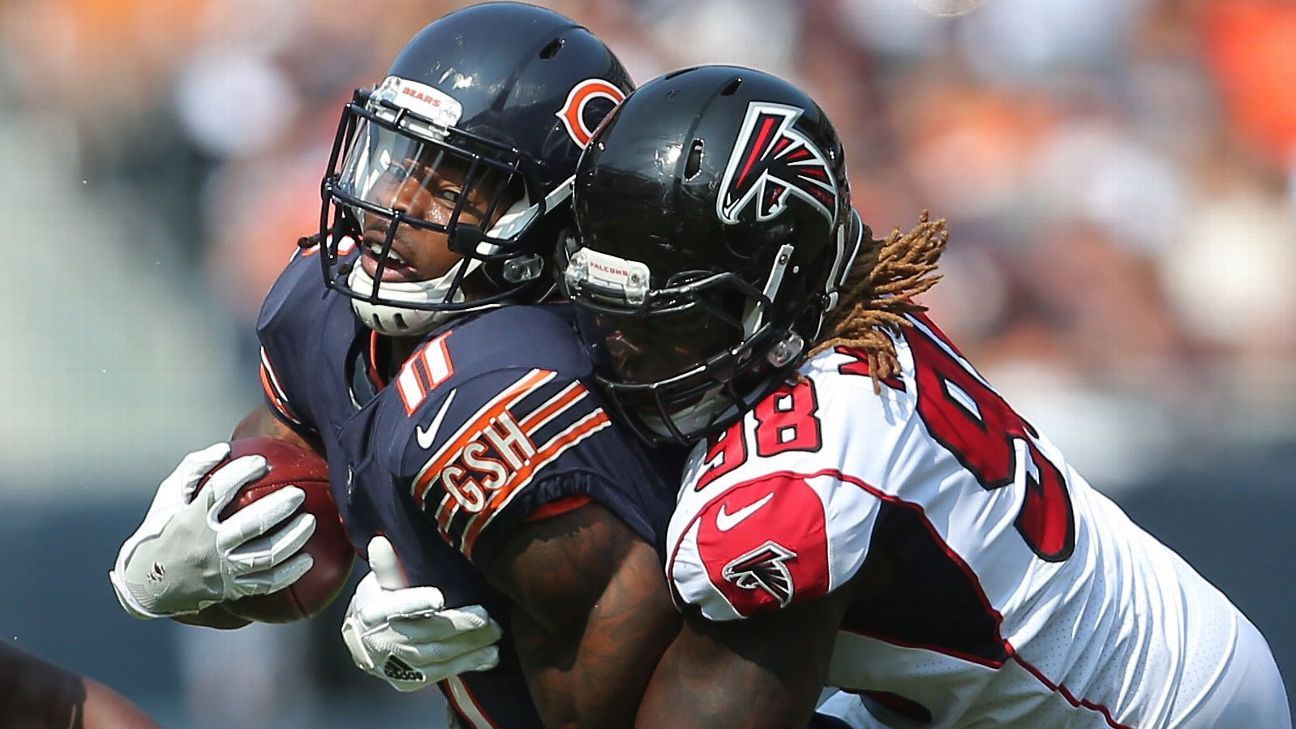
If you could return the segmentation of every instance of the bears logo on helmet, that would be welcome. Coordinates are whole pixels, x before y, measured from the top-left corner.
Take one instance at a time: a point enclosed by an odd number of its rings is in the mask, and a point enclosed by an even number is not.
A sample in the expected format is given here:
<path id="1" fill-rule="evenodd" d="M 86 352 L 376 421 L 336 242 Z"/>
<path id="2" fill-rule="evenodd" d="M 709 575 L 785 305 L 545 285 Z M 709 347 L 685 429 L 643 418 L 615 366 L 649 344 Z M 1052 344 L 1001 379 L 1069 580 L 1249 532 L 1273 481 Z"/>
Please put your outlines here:
<path id="1" fill-rule="evenodd" d="M 625 99 L 626 95 L 620 88 L 605 80 L 598 78 L 591 78 L 580 82 L 572 88 L 563 107 L 556 115 L 562 122 L 568 134 L 577 145 L 583 149 L 588 143 L 599 121 L 606 117 L 611 108 L 619 104 Z M 595 105 L 595 109 L 590 109 L 591 104 Z"/>

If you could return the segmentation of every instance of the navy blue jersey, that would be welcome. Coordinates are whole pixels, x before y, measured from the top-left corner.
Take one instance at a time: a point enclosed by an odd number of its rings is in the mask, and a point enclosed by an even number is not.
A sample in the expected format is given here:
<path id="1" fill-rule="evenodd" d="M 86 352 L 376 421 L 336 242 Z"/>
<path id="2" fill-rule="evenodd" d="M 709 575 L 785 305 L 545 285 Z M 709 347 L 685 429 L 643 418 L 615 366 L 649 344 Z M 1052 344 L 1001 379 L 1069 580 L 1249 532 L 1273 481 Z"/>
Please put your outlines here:
<path id="1" fill-rule="evenodd" d="M 435 525 L 442 537 L 485 571 L 512 525 L 544 505 L 570 497 L 589 497 L 613 512 L 646 541 L 654 545 L 668 517 L 679 470 L 665 477 L 654 469 L 638 444 L 612 423 L 598 395 L 588 384 L 589 362 L 573 336 L 568 306 L 511 307 L 460 320 L 429 340 L 404 363 L 392 386 L 400 396 L 378 411 L 374 431 L 393 434 L 387 443 L 375 444 L 376 469 L 395 474 L 414 503 Z"/>
<path id="2" fill-rule="evenodd" d="M 262 380 L 269 405 L 281 418 L 322 443 L 329 465 L 332 491 L 353 544 L 359 552 L 379 532 L 389 537 L 413 585 L 434 585 L 445 592 L 448 605 L 482 604 L 507 627 L 508 603 L 482 577 L 512 526 L 541 509 L 593 500 L 613 512 L 660 552 L 682 463 L 676 456 L 655 452 L 651 459 L 630 435 L 612 424 L 589 380 L 589 364 L 572 331 L 568 306 L 515 306 L 459 317 L 435 332 L 386 380 L 379 361 L 380 338 L 357 321 L 346 298 L 326 289 L 312 250 L 291 262 L 266 298 L 257 327 L 262 346 Z M 464 727 L 535 727 L 540 725 L 506 631 L 497 669 L 464 674 L 441 685 Z"/>

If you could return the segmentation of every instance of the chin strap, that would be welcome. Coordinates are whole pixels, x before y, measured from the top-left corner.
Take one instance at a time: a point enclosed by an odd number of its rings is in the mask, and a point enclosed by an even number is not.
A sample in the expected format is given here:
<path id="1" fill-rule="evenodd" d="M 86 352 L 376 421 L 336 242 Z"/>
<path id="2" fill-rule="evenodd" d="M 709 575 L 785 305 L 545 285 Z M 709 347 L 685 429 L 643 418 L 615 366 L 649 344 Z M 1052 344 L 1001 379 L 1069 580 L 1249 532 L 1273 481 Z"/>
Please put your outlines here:
<path id="1" fill-rule="evenodd" d="M 690 435 L 704 431 L 721 416 L 732 413 L 726 412 L 737 408 L 723 392 L 724 385 L 717 385 L 703 393 L 695 403 L 671 412 L 664 417 L 660 414 L 641 410 L 635 412 L 645 429 L 657 436 L 677 441 L 683 436 L 687 439 Z"/>
<path id="2" fill-rule="evenodd" d="M 478 259 L 462 259 L 441 276 L 426 281 L 386 281 L 379 284 L 378 293 L 385 301 L 394 303 L 376 303 L 361 299 L 352 299 L 352 308 L 357 317 L 369 328 L 387 336 L 420 336 L 428 333 L 445 320 L 460 312 L 430 310 L 399 306 L 399 303 L 422 304 L 447 303 L 462 303 L 465 299 L 462 290 L 455 290 L 451 296 L 451 288 L 460 268 L 466 267 L 465 278 L 482 265 Z M 348 275 L 348 286 L 357 293 L 373 292 L 375 280 L 357 263 Z"/>

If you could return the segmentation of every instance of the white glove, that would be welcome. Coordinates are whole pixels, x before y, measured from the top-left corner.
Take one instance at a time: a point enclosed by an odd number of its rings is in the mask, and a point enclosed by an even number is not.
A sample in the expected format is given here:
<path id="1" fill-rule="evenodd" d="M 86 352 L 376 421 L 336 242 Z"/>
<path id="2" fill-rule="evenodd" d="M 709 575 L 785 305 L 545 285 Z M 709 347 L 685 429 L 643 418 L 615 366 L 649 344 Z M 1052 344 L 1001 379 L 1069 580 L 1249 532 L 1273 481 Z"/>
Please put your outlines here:
<path id="1" fill-rule="evenodd" d="M 392 546 L 385 537 L 379 536 L 369 542 L 368 553 L 371 572 L 361 580 L 349 605 L 342 627 L 343 638 L 356 664 L 361 670 L 385 680 L 399 691 L 414 691 L 459 673 L 493 668 L 498 663 L 498 648 L 494 644 L 501 638 L 501 629 L 481 605 L 446 609 L 443 593 L 438 588 L 427 586 L 409 587 Z"/>
<path id="2" fill-rule="evenodd" d="M 296 554 L 315 530 L 315 516 L 302 513 L 274 532 L 270 531 L 290 516 L 305 500 L 305 491 L 294 486 L 284 487 L 251 503 L 221 522 L 219 515 L 243 485 L 265 474 L 269 468 L 262 456 L 243 456 L 215 470 L 196 499 L 195 492 L 201 479 L 231 452 L 228 443 L 220 443 L 187 455 L 161 484 L 140 527 L 124 542 L 109 577 L 123 609 L 137 618 L 156 618 L 194 613 L 216 603 L 280 590 L 294 583 L 313 566 L 310 554 Z"/>

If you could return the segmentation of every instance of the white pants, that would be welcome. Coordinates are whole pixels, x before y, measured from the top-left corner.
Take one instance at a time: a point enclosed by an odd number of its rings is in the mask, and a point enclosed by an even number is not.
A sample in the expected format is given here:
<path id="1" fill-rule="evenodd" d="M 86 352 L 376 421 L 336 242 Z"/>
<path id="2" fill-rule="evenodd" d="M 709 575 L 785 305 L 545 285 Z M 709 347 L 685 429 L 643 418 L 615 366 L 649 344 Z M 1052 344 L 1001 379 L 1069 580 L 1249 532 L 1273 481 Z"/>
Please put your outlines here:
<path id="1" fill-rule="evenodd" d="M 1215 688 L 1180 720 L 1175 723 L 1173 729 L 1292 729 L 1292 720 L 1283 681 L 1266 640 L 1252 623 L 1244 617 L 1239 616 L 1239 632 L 1234 654 Z"/>

